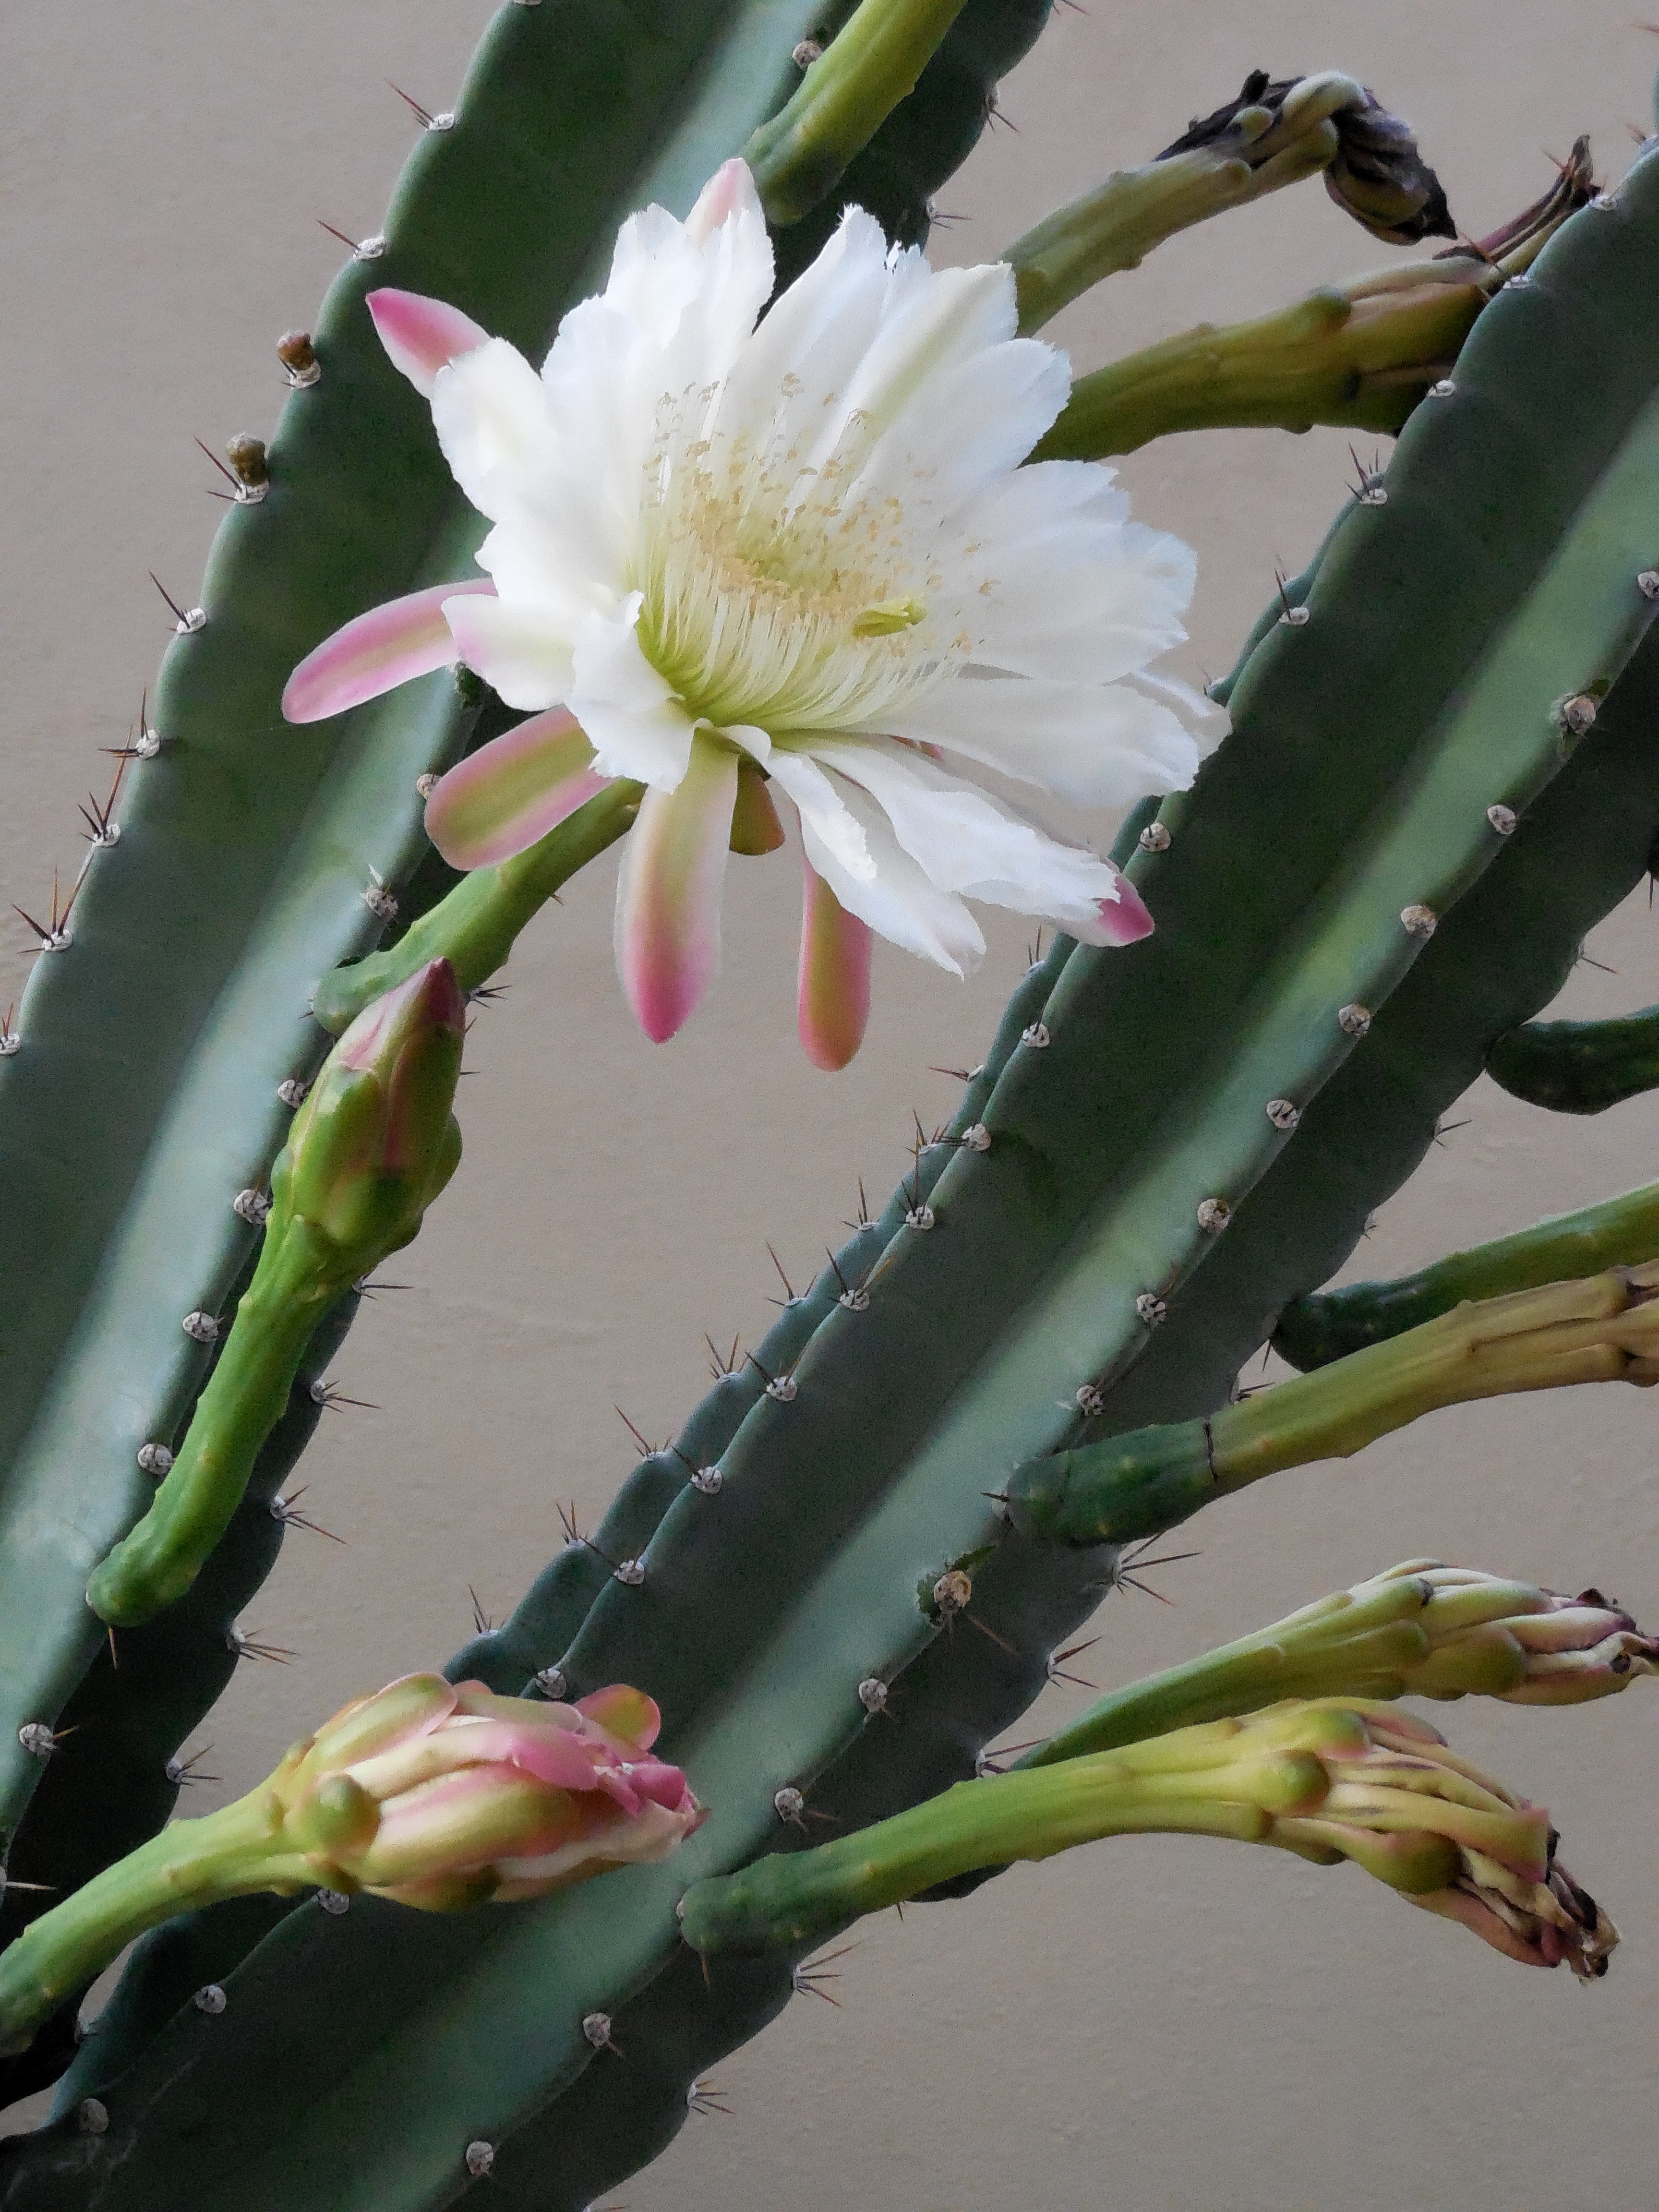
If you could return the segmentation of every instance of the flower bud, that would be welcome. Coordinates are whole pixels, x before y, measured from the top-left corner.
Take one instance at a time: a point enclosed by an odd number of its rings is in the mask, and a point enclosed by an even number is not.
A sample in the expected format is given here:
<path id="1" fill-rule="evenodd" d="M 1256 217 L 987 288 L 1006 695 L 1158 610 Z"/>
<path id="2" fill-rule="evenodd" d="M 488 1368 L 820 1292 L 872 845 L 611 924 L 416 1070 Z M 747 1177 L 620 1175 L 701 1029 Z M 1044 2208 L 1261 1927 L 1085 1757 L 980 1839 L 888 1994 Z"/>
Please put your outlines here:
<path id="1" fill-rule="evenodd" d="M 537 1896 L 617 1865 L 662 1859 L 703 1819 L 679 1769 L 650 1757 L 660 1717 L 650 1698 L 619 1685 L 569 1705 L 497 1696 L 477 1681 L 452 1685 L 438 1675 L 411 1675 L 345 1709 L 286 1759 L 268 1787 L 283 1807 L 280 1848 L 303 1851 L 319 1882 L 335 1890 L 366 1890 L 426 1911 Z"/>
<path id="2" fill-rule="evenodd" d="M 451 1113 L 465 1034 L 465 1000 L 450 963 L 439 958 L 366 1008 L 342 1036 L 301 1109 L 273 1174 L 270 1234 L 279 1237 L 291 1219 L 302 1220 L 338 1252 L 349 1273 L 360 1273 L 413 1237 L 426 1206 L 445 1186 L 459 1161 L 461 1138 Z"/>

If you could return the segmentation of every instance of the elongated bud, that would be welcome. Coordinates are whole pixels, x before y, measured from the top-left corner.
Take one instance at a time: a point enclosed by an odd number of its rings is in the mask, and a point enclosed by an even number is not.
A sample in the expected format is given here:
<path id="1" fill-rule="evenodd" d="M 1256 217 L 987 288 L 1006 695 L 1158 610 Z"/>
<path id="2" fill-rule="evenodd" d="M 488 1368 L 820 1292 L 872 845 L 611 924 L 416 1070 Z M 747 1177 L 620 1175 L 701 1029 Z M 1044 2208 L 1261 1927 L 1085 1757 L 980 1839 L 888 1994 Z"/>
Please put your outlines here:
<path id="1" fill-rule="evenodd" d="M 1638 1678 L 1659 1673 L 1659 1640 L 1643 1635 L 1632 1617 L 1592 1587 L 1576 1596 L 1439 1565 L 1411 1563 L 1352 1593 L 1362 1603 L 1367 1589 L 1411 1578 L 1427 1592 L 1419 1620 L 1428 1645 L 1421 1661 L 1401 1669 L 1405 1693 L 1448 1698 L 1477 1692 L 1519 1704 L 1572 1704 L 1619 1692 Z"/>
<path id="2" fill-rule="evenodd" d="M 369 1266 L 413 1237 L 425 1207 L 447 1181 L 459 1158 L 459 1134 L 451 1114 L 465 1035 L 465 1000 L 449 962 L 434 960 L 364 1010 L 342 1036 L 297 1116 L 272 1176 L 273 1206 L 268 1235 L 280 1239 L 291 1218 L 303 1219 L 347 1256 L 367 1254 Z"/>
<path id="3" fill-rule="evenodd" d="M 179 1820 L 40 1918 L 0 1955 L 0 2052 L 24 2049 L 39 2021 L 146 1929 L 182 1911 L 265 1889 L 285 1894 L 317 1886 L 337 1893 L 368 1890 L 422 1910 L 444 1910 L 537 1896 L 623 1864 L 664 1859 L 704 1818 L 680 1771 L 651 1755 L 659 1717 L 650 1698 L 619 1685 L 569 1705 L 495 1696 L 482 1684 L 417 1674 L 353 1703 L 289 1752 L 270 1778 L 243 1798 L 203 1819 Z"/>

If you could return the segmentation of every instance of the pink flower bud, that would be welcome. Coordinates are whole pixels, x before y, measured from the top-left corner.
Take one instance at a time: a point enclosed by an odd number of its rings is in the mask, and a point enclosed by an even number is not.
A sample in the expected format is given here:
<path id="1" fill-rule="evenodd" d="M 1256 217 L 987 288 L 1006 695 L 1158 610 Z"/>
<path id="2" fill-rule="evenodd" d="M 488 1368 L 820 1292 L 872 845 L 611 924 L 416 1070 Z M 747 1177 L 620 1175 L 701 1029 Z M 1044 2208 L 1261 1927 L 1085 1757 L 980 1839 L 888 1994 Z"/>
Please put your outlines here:
<path id="1" fill-rule="evenodd" d="M 342 1711 L 275 1778 L 272 1786 L 287 1807 L 283 1828 L 328 1887 L 370 1891 L 425 1910 L 533 1897 L 623 1864 L 666 1856 L 704 1818 L 679 1769 L 649 1755 L 660 1721 L 653 1701 L 618 1685 L 569 1705 L 497 1696 L 476 1681 L 451 1685 L 437 1675 L 411 1675 Z"/>

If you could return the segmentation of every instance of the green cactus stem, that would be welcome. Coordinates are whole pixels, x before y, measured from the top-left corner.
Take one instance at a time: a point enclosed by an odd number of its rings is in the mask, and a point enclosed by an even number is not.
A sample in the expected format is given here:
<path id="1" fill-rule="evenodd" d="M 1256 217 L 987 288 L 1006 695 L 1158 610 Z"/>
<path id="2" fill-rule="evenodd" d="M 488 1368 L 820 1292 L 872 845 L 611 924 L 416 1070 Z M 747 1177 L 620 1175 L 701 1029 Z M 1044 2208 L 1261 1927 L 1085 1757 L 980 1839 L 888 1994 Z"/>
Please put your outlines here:
<path id="1" fill-rule="evenodd" d="M 143 1520 L 101 1562 L 89 1582 L 87 1601 L 101 1620 L 122 1628 L 140 1624 L 185 1594 L 240 1503 L 259 1449 L 284 1411 L 304 1352 L 322 1318 L 356 1282 L 417 1235 L 426 1208 L 447 1183 L 460 1158 L 460 1135 L 452 1111 L 465 1034 L 465 1003 L 447 962 L 434 959 L 364 1012 L 337 1047 L 298 1112 L 287 1144 L 273 1168 L 270 1198 L 246 1194 L 265 1215 L 265 1237 L 258 1262 L 178 1455 Z M 191 1316 L 204 1329 L 217 1330 L 212 1316 Z"/>
<path id="2" fill-rule="evenodd" d="M 1651 1264 L 1467 1305 L 1195 1420 L 1135 1431 L 1028 1463 L 1015 1472 L 1006 1494 L 1016 1528 L 1050 1540 L 1091 1545 L 1126 1540 L 1165 1529 L 1208 1503 L 1283 1468 L 1353 1455 L 1376 1439 L 1445 1406 L 1510 1393 L 1614 1379 L 1650 1386 L 1659 1379 L 1659 1269 Z"/>
<path id="3" fill-rule="evenodd" d="M 827 48 L 808 64 L 802 83 L 781 111 L 756 131 L 744 151 L 769 220 L 781 227 L 794 223 L 821 202 L 895 109 L 915 90 L 922 72 L 961 13 L 965 0 L 864 0 Z"/>
<path id="4" fill-rule="evenodd" d="M 1557 1021 L 1528 1023 L 1498 1037 L 1487 1052 L 1486 1070 L 1499 1087 L 1518 1098 L 1555 1112 L 1590 1115 L 1659 1087 L 1659 1005 L 1626 1017 L 1599 1021 Z"/>
<path id="5" fill-rule="evenodd" d="M 1271 1340 L 1274 1349 L 1289 1364 L 1306 1371 L 1412 1329 L 1470 1300 L 1487 1300 L 1615 1268 L 1632 1268 L 1659 1257 L 1659 1184 L 1654 1182 L 1568 1214 L 1550 1217 L 1519 1232 L 1450 1255 L 1425 1268 L 1392 1281 L 1362 1281 L 1292 1301 L 1280 1313 Z"/>
<path id="6" fill-rule="evenodd" d="M 1340 149 L 1336 113 L 1362 106 L 1367 95 L 1353 79 L 1328 71 L 1270 88 L 1263 72 L 1247 80 L 1243 96 L 1200 143 L 1178 146 L 1135 169 L 1116 172 L 1022 235 L 1003 256 L 1014 267 L 1022 332 L 1032 334 L 1084 291 L 1112 274 L 1138 267 L 1146 254 L 1176 233 L 1327 169 Z"/>
<path id="7" fill-rule="evenodd" d="M 416 921 L 392 947 L 325 975 L 313 995 L 312 1010 L 318 1022 L 331 1034 L 340 1034 L 365 1006 L 434 958 L 447 959 L 463 991 L 477 990 L 504 963 L 520 932 L 574 873 L 625 833 L 635 817 L 643 786 L 619 778 L 536 842 L 507 861 L 472 871 Z"/>

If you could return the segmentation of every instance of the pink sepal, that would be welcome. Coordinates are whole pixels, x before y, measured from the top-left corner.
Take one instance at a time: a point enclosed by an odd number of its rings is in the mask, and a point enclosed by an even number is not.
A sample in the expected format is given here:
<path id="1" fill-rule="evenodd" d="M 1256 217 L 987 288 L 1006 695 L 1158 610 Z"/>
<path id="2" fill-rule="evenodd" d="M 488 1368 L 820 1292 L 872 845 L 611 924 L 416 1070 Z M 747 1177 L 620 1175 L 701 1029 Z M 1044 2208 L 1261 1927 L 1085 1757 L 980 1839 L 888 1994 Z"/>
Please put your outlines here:
<path id="1" fill-rule="evenodd" d="M 438 372 L 458 357 L 487 343 L 489 334 L 461 311 L 439 300 L 392 288 L 382 288 L 368 295 L 365 301 L 386 353 L 396 368 L 428 399 L 432 397 Z"/>
<path id="2" fill-rule="evenodd" d="M 812 1064 L 828 1073 L 847 1066 L 862 1042 L 869 1012 L 873 933 L 866 924 L 842 907 L 829 884 L 805 861 L 798 985 L 798 1029 L 803 1048 Z"/>
<path id="3" fill-rule="evenodd" d="M 604 787 L 610 780 L 592 771 L 593 750 L 569 711 L 560 707 L 531 717 L 458 763 L 435 786 L 428 800 L 425 823 L 428 834 L 443 858 L 458 869 L 470 870 L 505 861 L 534 843 Z"/>
<path id="4" fill-rule="evenodd" d="M 291 723 L 307 724 L 337 715 L 456 660 L 459 653 L 442 611 L 443 603 L 461 594 L 495 594 L 494 580 L 480 577 L 434 586 L 374 607 L 335 631 L 301 662 L 289 677 L 282 698 L 283 716 Z"/>

